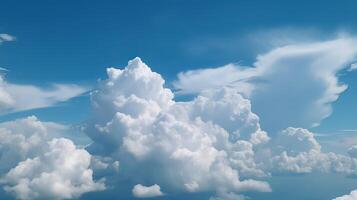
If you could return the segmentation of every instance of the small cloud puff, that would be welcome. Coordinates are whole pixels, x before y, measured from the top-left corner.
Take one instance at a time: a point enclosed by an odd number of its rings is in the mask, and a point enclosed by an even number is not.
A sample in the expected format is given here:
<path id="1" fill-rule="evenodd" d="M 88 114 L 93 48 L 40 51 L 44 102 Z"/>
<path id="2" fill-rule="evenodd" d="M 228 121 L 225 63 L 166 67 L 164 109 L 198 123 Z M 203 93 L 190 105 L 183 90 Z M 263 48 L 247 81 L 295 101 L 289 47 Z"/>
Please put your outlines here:
<path id="1" fill-rule="evenodd" d="M 138 184 L 134 186 L 132 190 L 133 196 L 139 198 L 147 198 L 156 197 L 164 195 L 161 191 L 160 186 L 156 184 L 155 184 L 151 186 L 144 186 L 140 184 Z"/>

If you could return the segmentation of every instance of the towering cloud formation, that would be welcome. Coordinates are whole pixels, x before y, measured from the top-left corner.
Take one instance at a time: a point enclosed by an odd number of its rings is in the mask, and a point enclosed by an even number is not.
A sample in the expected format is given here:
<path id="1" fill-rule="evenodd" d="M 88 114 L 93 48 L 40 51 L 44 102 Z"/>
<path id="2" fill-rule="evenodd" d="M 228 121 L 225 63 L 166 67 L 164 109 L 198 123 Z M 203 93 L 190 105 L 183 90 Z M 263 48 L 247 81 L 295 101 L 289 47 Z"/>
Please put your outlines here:
<path id="1" fill-rule="evenodd" d="M 265 175 L 254 161 L 254 149 L 267 142 L 269 138 L 265 132 L 260 129 L 259 119 L 250 109 L 250 102 L 234 91 L 227 89 L 208 92 L 199 96 L 195 100 L 188 102 L 174 102 L 172 91 L 163 87 L 164 81 L 159 74 L 151 71 L 139 58 L 135 58 L 122 70 L 112 68 L 108 69 L 108 79 L 101 82 L 98 90 L 93 92 L 92 99 L 94 114 L 93 119 L 89 121 L 86 131 L 94 142 L 87 148 L 90 152 L 96 155 L 110 156 L 120 160 L 121 172 L 122 177 L 131 180 L 135 184 L 145 183 L 151 185 L 157 184 L 163 187 L 168 191 L 185 191 L 189 192 L 222 190 L 236 192 L 249 190 L 270 191 L 270 187 L 267 183 L 250 179 L 240 180 L 240 173 L 252 177 Z"/>
<path id="2" fill-rule="evenodd" d="M 226 86 L 233 88 L 248 97 L 252 102 L 253 108 L 262 119 L 261 123 L 265 129 L 274 134 L 283 129 L 290 126 L 308 128 L 317 124 L 323 119 L 330 115 L 332 111 L 331 105 L 348 86 L 339 83 L 338 78 L 338 74 L 341 70 L 349 68 L 351 63 L 357 59 L 357 40 L 354 38 L 340 38 L 334 40 L 304 44 L 297 44 L 280 47 L 272 50 L 265 54 L 258 56 L 256 61 L 252 67 L 243 67 L 232 64 L 214 69 L 205 69 L 189 71 L 178 75 L 178 79 L 174 85 L 181 93 L 196 93 L 204 90 Z"/>

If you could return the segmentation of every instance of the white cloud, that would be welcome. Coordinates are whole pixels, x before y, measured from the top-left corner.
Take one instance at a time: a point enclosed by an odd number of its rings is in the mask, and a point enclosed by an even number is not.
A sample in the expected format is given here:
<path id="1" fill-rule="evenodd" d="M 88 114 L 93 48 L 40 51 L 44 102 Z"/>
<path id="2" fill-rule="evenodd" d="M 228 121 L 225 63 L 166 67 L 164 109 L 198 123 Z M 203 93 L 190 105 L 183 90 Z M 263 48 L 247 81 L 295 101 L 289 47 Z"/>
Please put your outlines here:
<path id="1" fill-rule="evenodd" d="M 289 127 L 281 132 L 274 141 L 274 147 L 280 151 L 285 151 L 290 155 L 296 155 L 299 153 L 303 152 L 316 151 L 320 151 L 321 147 L 314 137 L 314 134 L 305 129 Z"/>
<path id="2" fill-rule="evenodd" d="M 91 163 L 91 155 L 83 149 L 76 148 L 72 141 L 64 138 L 58 139 L 53 138 L 63 136 L 68 129 L 66 126 L 51 122 L 41 122 L 36 117 L 32 116 L 26 118 L 0 123 L 0 177 L 1 175 L 0 183 L 4 186 L 5 190 L 12 193 L 19 199 L 65 199 L 77 197 L 85 192 L 105 189 L 103 182 L 95 182 L 92 178 L 92 171 L 89 167 Z"/>
<path id="3" fill-rule="evenodd" d="M 7 42 L 16 40 L 17 39 L 13 36 L 5 33 L 1 33 L 0 36 L 0 44 L 3 42 Z"/>
<path id="4" fill-rule="evenodd" d="M 352 157 L 357 159 L 357 145 L 355 145 L 351 147 L 348 149 L 348 154 Z"/>
<path id="5" fill-rule="evenodd" d="M 49 88 L 41 88 L 36 86 L 30 85 L 20 85 L 6 82 L 0 74 L 0 114 L 2 114 L 21 111 L 39 108 L 49 107 L 54 105 L 60 102 L 66 101 L 83 93 L 89 90 L 88 88 L 77 85 L 65 84 L 55 84 Z"/>
<path id="6" fill-rule="evenodd" d="M 357 63 L 353 63 L 349 66 L 351 67 L 347 70 L 349 71 L 353 71 L 357 69 Z"/>
<path id="7" fill-rule="evenodd" d="M 247 96 L 249 96 L 254 88 L 252 84 L 246 82 L 247 80 L 252 78 L 256 73 L 254 68 L 250 68 L 241 66 L 234 64 L 229 64 L 222 67 L 205 69 L 191 70 L 186 72 L 182 72 L 178 74 L 178 80 L 173 82 L 174 87 L 178 89 L 177 94 L 186 94 L 197 93 L 201 92 L 205 90 L 215 89 L 219 89 L 223 87 L 222 86 L 238 88 L 236 89 Z"/>
<path id="8" fill-rule="evenodd" d="M 236 194 L 231 192 L 221 191 L 219 191 L 216 196 L 210 197 L 209 200 L 243 200 L 248 199 L 245 196 Z"/>
<path id="9" fill-rule="evenodd" d="M 273 140 L 271 149 L 273 150 L 271 171 L 281 173 L 302 173 L 321 172 L 328 173 L 333 172 L 342 173 L 350 175 L 357 175 L 357 159 L 350 157 L 330 152 L 328 153 L 321 152 L 321 147 L 315 139 L 312 133 L 307 130 L 299 128 L 292 128 L 290 127 L 280 133 L 277 138 Z"/>
<path id="10" fill-rule="evenodd" d="M 254 161 L 254 149 L 267 142 L 269 138 L 265 132 L 260 129 L 259 119 L 250 109 L 250 102 L 234 91 L 226 89 L 205 93 L 188 102 L 174 102 L 172 91 L 163 87 L 164 81 L 159 74 L 153 72 L 137 57 L 122 70 L 112 68 L 108 69 L 108 79 L 100 82 L 98 89 L 92 93 L 93 115 L 91 120 L 87 122 L 86 133 L 94 140 L 87 150 L 95 155 L 109 156 L 120 161 L 121 172 L 118 177 L 124 180 L 133 180 L 150 184 L 159 184 L 169 191 L 184 191 L 188 192 L 225 190 L 232 193 L 251 190 L 266 192 L 272 190 L 267 183 L 251 179 L 243 179 L 239 175 L 253 177 L 266 175 Z M 151 174 L 156 174 L 155 178 Z"/>
<path id="11" fill-rule="evenodd" d="M 73 143 L 67 139 L 62 138 L 60 139 L 54 139 L 47 144 L 45 153 L 39 155 L 33 158 L 29 158 L 21 162 L 14 168 L 9 171 L 1 181 L 5 185 L 4 190 L 12 193 L 19 199 L 66 199 L 75 198 L 86 192 L 102 190 L 105 189 L 104 183 L 100 182 L 94 182 L 92 178 L 92 171 L 89 167 L 91 158 L 90 154 L 86 151 L 82 149 L 77 149 Z"/>
<path id="12" fill-rule="evenodd" d="M 113 160 L 120 160 L 121 173 L 116 177 L 122 180 L 162 185 L 168 193 L 180 191 L 192 192 L 207 191 L 216 192 L 216 199 L 234 197 L 245 198 L 238 193 L 251 190 L 264 192 L 272 190 L 267 183 L 254 179 L 278 173 L 295 174 L 317 172 L 329 173 L 333 172 L 351 175 L 357 174 L 357 160 L 351 157 L 330 152 L 326 153 L 321 151 L 321 145 L 314 139 L 314 134 L 305 129 L 289 127 L 281 131 L 273 138 L 269 138 L 266 132 L 261 129 L 259 117 L 251 111 L 251 105 L 249 100 L 245 98 L 233 88 L 210 89 L 202 92 L 191 101 L 177 102 L 173 100 L 173 95 L 169 89 L 163 87 L 164 81 L 159 74 L 154 73 L 137 57 L 122 70 L 113 68 L 108 69 L 108 79 L 100 82 L 98 89 L 92 93 L 93 116 L 87 123 L 85 131 L 93 139 L 93 143 L 88 147 L 88 151 L 97 156 L 109 157 Z"/>
<path id="13" fill-rule="evenodd" d="M 141 198 L 145 198 L 156 197 L 164 195 L 161 191 L 160 186 L 156 184 L 155 184 L 151 186 L 144 186 L 140 184 L 138 184 L 133 187 L 132 192 L 134 196 L 134 197 Z"/>
<path id="14" fill-rule="evenodd" d="M 15 166 L 19 162 L 28 158 L 32 158 L 41 152 L 42 152 L 46 142 L 51 138 L 57 133 L 61 133 L 63 129 L 63 125 L 52 123 L 48 123 L 40 122 L 36 117 L 33 116 L 18 120 L 0 123 L 0 173 L 4 172 Z"/>
<path id="15" fill-rule="evenodd" d="M 333 200 L 357 200 L 357 190 L 352 190 L 350 194 L 341 196 L 341 197 L 334 198 Z"/>
<path id="16" fill-rule="evenodd" d="M 10 83 L 5 80 L 4 75 L 0 73 L 0 115 L 3 114 L 21 111 L 39 108 L 49 107 L 54 105 L 60 102 L 66 101 L 83 93 L 89 90 L 88 88 L 82 86 L 71 84 L 54 84 L 50 87 L 46 88 L 43 88 L 32 85 L 22 85 L 18 84 Z M 13 41 L 17 38 L 8 34 L 2 33 L 0 36 L 0 44 L 3 42 Z M 7 69 L 0 67 L 0 71 L 8 71 Z"/>
<path id="17" fill-rule="evenodd" d="M 357 52 L 357 39 L 345 37 L 329 41 L 305 43 L 284 46 L 273 49 L 267 53 L 257 56 L 257 60 L 252 67 L 244 67 L 232 64 L 214 69 L 201 69 L 196 71 L 192 70 L 178 75 L 178 79 L 174 84 L 179 93 L 198 93 L 204 90 L 226 86 L 233 88 L 242 93 L 252 101 L 253 108 L 262 119 L 263 126 L 272 134 L 289 126 L 302 127 L 306 128 L 317 125 L 320 121 L 330 115 L 332 111 L 331 105 L 348 86 L 339 83 L 338 78 L 338 71 L 348 68 L 348 64 L 356 60 Z"/>

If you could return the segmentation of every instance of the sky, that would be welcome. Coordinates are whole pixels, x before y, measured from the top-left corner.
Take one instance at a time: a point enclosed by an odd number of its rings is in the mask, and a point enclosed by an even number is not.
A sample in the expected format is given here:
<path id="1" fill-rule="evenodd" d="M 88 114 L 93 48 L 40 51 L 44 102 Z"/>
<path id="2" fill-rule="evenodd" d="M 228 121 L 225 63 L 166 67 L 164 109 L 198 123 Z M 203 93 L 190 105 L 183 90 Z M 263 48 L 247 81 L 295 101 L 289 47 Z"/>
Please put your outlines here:
<path id="1" fill-rule="evenodd" d="M 153 199 L 262 200 L 291 199 L 322 200 L 357 200 L 357 126 L 355 114 L 357 110 L 357 53 L 356 2 L 351 0 L 342 2 L 310 1 L 199 1 L 150 0 L 118 1 L 14 1 L 2 0 L 0 9 L 0 199 Z"/>

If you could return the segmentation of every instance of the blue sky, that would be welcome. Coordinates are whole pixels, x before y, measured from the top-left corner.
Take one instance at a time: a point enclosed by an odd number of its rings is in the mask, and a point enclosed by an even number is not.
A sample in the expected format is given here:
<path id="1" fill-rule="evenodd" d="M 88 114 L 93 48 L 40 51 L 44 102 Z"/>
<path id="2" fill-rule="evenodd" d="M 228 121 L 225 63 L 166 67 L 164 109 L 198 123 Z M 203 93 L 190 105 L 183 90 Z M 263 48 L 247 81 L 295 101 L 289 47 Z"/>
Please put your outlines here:
<path id="1" fill-rule="evenodd" d="M 92 193 L 80 192 L 80 195 L 70 194 L 71 198 L 89 199 L 122 197 L 133 198 L 132 189 L 135 184 L 159 184 L 165 195 L 157 199 L 208 199 L 213 195 L 212 200 L 244 199 L 243 195 L 254 200 L 269 199 L 332 199 L 357 189 L 357 179 L 351 174 L 357 167 L 357 157 L 349 156 L 357 144 L 356 106 L 357 96 L 357 71 L 349 69 L 356 61 L 356 2 L 352 0 L 342 2 L 310 1 L 178 1 L 169 0 L 113 1 L 14 1 L 2 0 L 0 8 L 0 34 L 10 35 L 13 39 L 0 38 L 0 67 L 4 68 L 0 82 L 0 131 L 9 130 L 15 134 L 25 129 L 7 123 L 35 115 L 39 121 L 53 123 L 44 125 L 53 136 L 69 138 L 80 148 L 85 144 L 91 157 L 96 157 L 110 166 L 119 161 L 119 175 L 113 175 L 109 169 L 97 172 L 92 162 L 88 168 L 93 168 Z M 330 167 L 333 173 L 315 170 L 315 166 L 308 170 L 300 166 L 303 173 L 280 171 L 275 167 L 262 167 L 266 176 L 252 177 L 240 169 L 232 168 L 242 175 L 240 181 L 251 178 L 268 182 L 273 192 L 268 193 L 253 191 L 230 191 L 230 186 L 218 186 L 212 178 L 212 185 L 202 187 L 202 191 L 191 193 L 172 185 L 165 175 L 157 177 L 132 175 L 130 168 L 137 169 L 139 163 L 134 163 L 129 155 L 110 150 L 126 148 L 135 156 L 141 155 L 139 145 L 133 150 L 125 146 L 121 147 L 122 141 L 118 136 L 103 139 L 100 130 L 95 130 L 100 124 L 109 134 L 130 135 L 122 124 L 112 127 L 108 125 L 115 120 L 114 113 L 130 113 L 143 112 L 145 116 L 155 114 L 155 121 L 163 120 L 159 116 L 166 114 L 178 119 L 177 110 L 188 108 L 197 96 L 209 99 L 206 101 L 222 101 L 229 106 L 242 105 L 251 118 L 236 120 L 233 125 L 223 117 L 227 111 L 216 110 L 198 114 L 194 109 L 186 111 L 188 116 L 198 116 L 206 123 L 214 123 L 234 136 L 234 128 L 239 123 L 240 140 L 248 141 L 245 131 L 266 131 L 270 139 L 260 146 L 250 140 L 256 161 L 268 151 L 279 152 L 274 159 L 280 159 L 280 142 L 290 141 L 293 146 L 284 150 L 293 157 L 300 150 L 314 158 L 333 162 L 326 152 L 333 152 L 350 161 L 348 172 Z M 106 72 L 107 67 L 127 68 L 128 77 L 136 65 L 140 68 L 154 86 L 142 85 L 130 79 L 110 77 Z M 161 89 L 160 80 L 143 66 L 141 62 L 125 65 L 137 56 L 152 70 L 160 74 L 165 82 L 164 86 L 174 92 L 174 109 L 164 95 L 170 95 Z M 128 97 L 132 94 L 139 97 L 151 88 L 153 93 L 143 97 L 160 96 L 145 103 L 150 107 L 145 110 Z M 172 165 L 158 165 L 151 153 L 143 171 L 149 173 L 164 171 Z M 251 104 L 251 108 L 246 107 L 245 101 L 229 92 L 224 93 L 237 102 L 219 97 L 220 93 L 216 91 L 229 86 Z M 0 197 L 25 199 L 18 191 L 6 192 L 2 190 Z M 295 143 L 284 137 L 284 133 L 290 134 L 307 140 L 308 144 Z M 8 147 L 0 141 L 0 163 L 4 162 Z M 45 155 L 32 152 L 18 157 L 34 159 Z M 186 123 L 194 130 L 203 128 L 193 120 Z M 99 178 L 106 178 L 106 190 L 102 191 Z M 291 126 L 306 129 L 302 134 L 298 130 L 285 129 Z M 175 108 L 179 101 L 186 101 L 185 108 Z M 148 131 L 156 128 L 150 127 L 129 128 Z M 260 118 L 247 124 L 241 122 L 256 117 Z M 314 186 L 306 187 L 306 181 L 314 181 Z M 44 197 L 30 195 L 27 199 L 40 199 Z M 6 180 L 4 186 L 14 186 L 13 182 Z M 45 198 L 57 198 L 55 194 L 46 194 Z M 210 116 L 211 112 L 222 113 L 222 116 Z M 128 174 L 121 176 L 121 165 Z M 114 83 L 112 90 L 105 83 Z M 47 148 L 56 148 L 57 143 Z M 0 167 L 1 177 L 5 174 Z M 117 100 L 122 104 L 119 110 Z M 100 91 L 93 95 L 90 91 Z M 145 123 L 136 118 L 137 123 Z M 153 135 L 160 135 L 154 131 Z"/>

